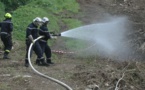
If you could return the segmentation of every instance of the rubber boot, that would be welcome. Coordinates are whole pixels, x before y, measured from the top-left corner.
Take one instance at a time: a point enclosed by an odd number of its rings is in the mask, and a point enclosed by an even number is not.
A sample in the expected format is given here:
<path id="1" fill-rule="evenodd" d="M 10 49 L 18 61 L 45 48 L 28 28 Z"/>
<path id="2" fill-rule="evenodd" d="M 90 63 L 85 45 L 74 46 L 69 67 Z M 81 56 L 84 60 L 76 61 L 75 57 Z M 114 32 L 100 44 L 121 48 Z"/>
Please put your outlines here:
<path id="1" fill-rule="evenodd" d="M 38 59 L 36 60 L 36 64 L 39 66 L 48 66 L 50 65 L 46 63 L 43 57 L 42 59 Z"/>
<path id="2" fill-rule="evenodd" d="M 41 60 L 37 58 L 36 60 L 36 64 L 39 65 L 41 64 L 40 61 Z"/>
<path id="3" fill-rule="evenodd" d="M 48 64 L 54 64 L 49 57 L 46 61 L 47 63 Z"/>
<path id="4" fill-rule="evenodd" d="M 25 59 L 25 67 L 29 67 L 29 64 L 28 59 Z"/>
<path id="5" fill-rule="evenodd" d="M 10 59 L 8 56 L 9 52 L 4 52 L 3 60 L 4 59 Z"/>

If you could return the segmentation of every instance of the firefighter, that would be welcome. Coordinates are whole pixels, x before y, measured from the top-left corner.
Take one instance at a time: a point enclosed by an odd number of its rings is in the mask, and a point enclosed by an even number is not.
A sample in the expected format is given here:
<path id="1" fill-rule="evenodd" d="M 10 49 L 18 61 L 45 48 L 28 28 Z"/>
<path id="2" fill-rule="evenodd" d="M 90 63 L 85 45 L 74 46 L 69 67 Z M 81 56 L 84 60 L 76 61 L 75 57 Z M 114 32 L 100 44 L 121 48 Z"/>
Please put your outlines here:
<path id="1" fill-rule="evenodd" d="M 0 22 L 1 32 L 0 33 L 1 39 L 4 45 L 4 54 L 3 59 L 10 59 L 10 57 L 8 57 L 8 53 L 9 54 L 11 50 L 13 45 L 12 42 L 12 38 L 13 24 L 11 20 L 12 19 L 12 15 L 9 13 L 7 13 L 4 15 L 5 19 L 4 21 Z"/>
<path id="2" fill-rule="evenodd" d="M 44 36 L 44 38 L 40 39 L 40 41 L 39 42 L 43 53 L 45 53 L 46 59 L 47 64 L 54 64 L 51 60 L 51 53 L 52 55 L 51 50 L 48 44 L 47 43 L 48 39 L 51 39 L 51 35 L 49 33 L 47 25 L 48 25 L 49 21 L 50 20 L 46 17 L 43 17 L 42 22 L 43 20 L 43 23 L 41 27 L 40 26 L 39 34 L 40 36 Z"/>
<path id="3" fill-rule="evenodd" d="M 48 64 L 46 63 L 42 53 L 42 50 L 40 46 L 39 41 L 36 41 L 35 44 L 34 42 L 34 38 L 35 40 L 39 35 L 38 36 L 39 31 L 38 33 L 39 29 L 39 28 L 42 24 L 42 19 L 40 17 L 36 17 L 31 24 L 29 24 L 26 30 L 26 51 L 25 66 L 28 67 L 29 66 L 28 57 L 28 53 L 29 47 L 31 43 L 34 43 L 34 46 L 33 44 L 32 50 L 36 53 L 37 56 L 36 63 L 38 66 L 48 66 Z M 30 57 L 32 55 L 32 51 L 31 50 L 31 54 Z"/>

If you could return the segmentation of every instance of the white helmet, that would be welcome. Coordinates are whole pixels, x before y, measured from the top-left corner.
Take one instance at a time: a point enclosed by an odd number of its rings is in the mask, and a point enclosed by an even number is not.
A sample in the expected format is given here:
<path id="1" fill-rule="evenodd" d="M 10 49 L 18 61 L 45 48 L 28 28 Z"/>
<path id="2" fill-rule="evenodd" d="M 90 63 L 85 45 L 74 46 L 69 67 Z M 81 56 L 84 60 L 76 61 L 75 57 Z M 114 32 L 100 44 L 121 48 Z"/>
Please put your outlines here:
<path id="1" fill-rule="evenodd" d="M 35 17 L 37 18 L 33 19 L 33 23 L 37 26 L 41 26 L 43 21 L 42 20 L 40 17 Z"/>
<path id="2" fill-rule="evenodd" d="M 48 22 L 49 22 L 49 19 L 47 17 L 43 17 L 42 21 L 43 19 L 43 23 Z"/>

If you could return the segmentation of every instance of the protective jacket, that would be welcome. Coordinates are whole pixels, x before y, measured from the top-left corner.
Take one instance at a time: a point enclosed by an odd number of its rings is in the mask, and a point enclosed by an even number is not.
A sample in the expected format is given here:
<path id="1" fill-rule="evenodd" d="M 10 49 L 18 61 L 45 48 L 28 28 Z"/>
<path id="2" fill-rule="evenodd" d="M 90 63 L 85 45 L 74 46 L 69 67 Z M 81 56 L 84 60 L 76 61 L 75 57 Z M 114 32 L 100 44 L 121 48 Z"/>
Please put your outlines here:
<path id="1" fill-rule="evenodd" d="M 45 25 L 45 24 L 41 26 L 39 31 L 39 35 L 42 36 L 43 36 L 45 37 L 40 40 L 42 41 L 46 41 L 51 38 L 51 37 L 48 30 L 47 25 Z"/>
<path id="2" fill-rule="evenodd" d="M 35 39 L 39 36 L 38 31 L 39 30 L 37 26 L 32 23 L 28 25 L 26 32 L 26 37 L 28 40 L 28 36 L 31 35 L 32 35 L 33 39 Z"/>
<path id="3" fill-rule="evenodd" d="M 0 23 L 1 31 L 1 33 L 10 34 L 11 34 L 11 33 L 13 30 L 13 22 L 12 24 L 11 19 L 5 19 L 4 21 Z"/>

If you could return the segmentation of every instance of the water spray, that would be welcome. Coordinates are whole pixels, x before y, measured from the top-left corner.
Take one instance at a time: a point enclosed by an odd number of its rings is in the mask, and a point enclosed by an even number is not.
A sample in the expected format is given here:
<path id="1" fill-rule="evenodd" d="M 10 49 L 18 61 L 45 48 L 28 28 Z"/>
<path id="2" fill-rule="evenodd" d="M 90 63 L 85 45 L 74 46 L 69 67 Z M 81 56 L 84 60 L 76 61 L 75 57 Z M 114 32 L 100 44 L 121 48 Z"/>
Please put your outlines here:
<path id="1" fill-rule="evenodd" d="M 91 47 L 89 50 L 92 53 L 86 53 L 89 55 L 96 55 L 96 54 L 102 57 L 111 57 L 113 59 L 127 59 L 129 54 L 133 51 L 132 50 L 128 42 L 127 33 L 129 32 L 131 27 L 129 26 L 131 25 L 127 17 L 119 17 L 115 16 L 113 17 L 109 17 L 107 21 L 104 22 L 87 25 L 72 29 L 62 32 L 61 31 L 61 36 L 64 37 L 75 39 L 82 40 L 86 41 L 88 44 L 92 44 L 91 43 L 93 44 L 87 47 Z M 82 50 L 76 49 L 78 50 L 74 52 L 79 52 L 84 50 L 89 51 L 87 50 L 89 49 L 85 50 L 87 49 L 85 48 Z M 58 51 L 56 52 L 63 53 L 63 51 L 62 51 Z"/>
<path id="2" fill-rule="evenodd" d="M 50 80 L 59 84 L 68 90 L 73 90 L 71 87 L 64 83 L 54 78 L 48 76 L 42 73 L 41 73 L 34 68 L 31 62 L 30 58 L 30 54 L 33 44 L 33 43 L 31 43 L 29 48 L 28 55 L 28 61 L 30 65 L 30 66 L 34 72 L 41 76 Z M 38 37 L 38 38 L 34 40 L 34 44 L 37 40 L 38 40 L 44 37 L 42 36 Z"/>

